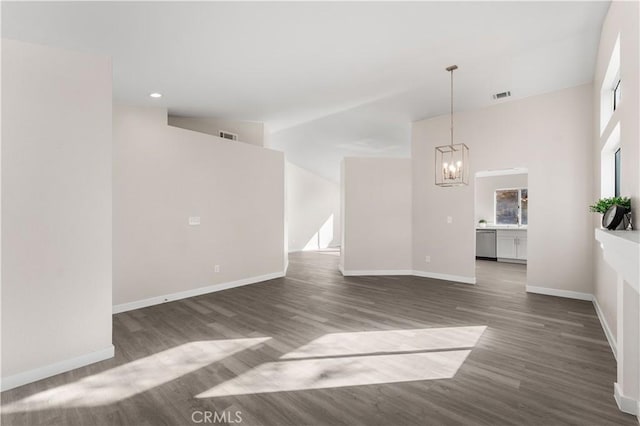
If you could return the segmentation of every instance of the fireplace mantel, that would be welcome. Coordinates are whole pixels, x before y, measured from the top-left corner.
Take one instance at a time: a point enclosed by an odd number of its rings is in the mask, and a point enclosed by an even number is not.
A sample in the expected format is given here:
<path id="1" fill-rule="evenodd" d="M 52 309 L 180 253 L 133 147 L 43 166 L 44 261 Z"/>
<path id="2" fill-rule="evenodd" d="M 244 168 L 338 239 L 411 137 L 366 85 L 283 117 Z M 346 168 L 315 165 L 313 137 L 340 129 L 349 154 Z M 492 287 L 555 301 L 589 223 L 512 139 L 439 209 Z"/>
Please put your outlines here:
<path id="1" fill-rule="evenodd" d="M 640 422 L 640 327 L 638 307 L 640 303 L 640 231 L 611 231 L 600 229 L 595 229 L 595 239 L 601 243 L 604 259 L 617 273 L 617 376 L 617 381 L 614 385 L 614 397 L 620 409 L 625 412 L 637 415 Z"/>
<path id="2" fill-rule="evenodd" d="M 595 237 L 601 244 L 606 262 L 613 267 L 622 279 L 631 285 L 636 292 L 640 293 L 640 285 L 639 281 L 640 275 L 640 231 L 610 231 L 602 229 L 595 229 Z"/>

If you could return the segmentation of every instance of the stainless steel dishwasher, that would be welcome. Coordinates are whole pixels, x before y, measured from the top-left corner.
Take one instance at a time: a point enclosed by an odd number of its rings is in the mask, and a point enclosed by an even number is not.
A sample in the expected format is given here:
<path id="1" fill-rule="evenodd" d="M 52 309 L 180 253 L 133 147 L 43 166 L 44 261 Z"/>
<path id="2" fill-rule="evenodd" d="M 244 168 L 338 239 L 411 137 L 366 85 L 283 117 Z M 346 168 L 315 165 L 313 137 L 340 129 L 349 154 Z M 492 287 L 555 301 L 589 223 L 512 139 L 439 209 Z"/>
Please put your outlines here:
<path id="1" fill-rule="evenodd" d="M 476 258 L 483 259 L 497 260 L 496 247 L 496 230 L 490 229 L 477 229 L 476 234 Z"/>

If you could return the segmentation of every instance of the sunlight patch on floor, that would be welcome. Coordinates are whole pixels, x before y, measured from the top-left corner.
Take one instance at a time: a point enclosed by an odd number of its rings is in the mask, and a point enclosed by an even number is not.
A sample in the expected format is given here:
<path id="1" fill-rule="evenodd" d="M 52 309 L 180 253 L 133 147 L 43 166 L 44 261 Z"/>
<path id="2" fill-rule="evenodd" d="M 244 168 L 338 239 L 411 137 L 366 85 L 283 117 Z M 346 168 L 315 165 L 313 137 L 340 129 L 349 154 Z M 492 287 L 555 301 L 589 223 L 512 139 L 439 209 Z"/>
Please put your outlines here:
<path id="1" fill-rule="evenodd" d="M 46 409 L 58 407 L 86 407 L 111 404 L 149 390 L 246 349 L 266 341 L 269 337 L 190 342 L 76 381 L 40 392 L 13 403 L 2 406 L 2 412 L 7 413 Z"/>
<path id="2" fill-rule="evenodd" d="M 298 349 L 283 355 L 281 359 L 301 358 L 325 356 L 333 356 L 390 352 L 419 351 L 470 348 L 475 346 L 478 340 L 487 327 L 484 326 L 470 326 L 466 327 L 455 327 L 397 330 L 371 331 L 327 334 Z"/>
<path id="3" fill-rule="evenodd" d="M 282 356 L 279 361 L 266 363 L 226 382 L 220 384 L 196 396 L 198 398 L 207 398 L 237 395 L 330 388 L 453 378 L 485 330 L 486 326 L 454 327 L 428 329 L 376 331 L 327 334 L 296 350 Z"/>
<path id="4" fill-rule="evenodd" d="M 198 398 L 205 398 L 249 394 L 331 388 L 377 384 L 452 378 L 471 351 L 467 350 L 404 354 L 359 356 L 347 357 L 294 360 L 267 363 L 196 396 Z"/>

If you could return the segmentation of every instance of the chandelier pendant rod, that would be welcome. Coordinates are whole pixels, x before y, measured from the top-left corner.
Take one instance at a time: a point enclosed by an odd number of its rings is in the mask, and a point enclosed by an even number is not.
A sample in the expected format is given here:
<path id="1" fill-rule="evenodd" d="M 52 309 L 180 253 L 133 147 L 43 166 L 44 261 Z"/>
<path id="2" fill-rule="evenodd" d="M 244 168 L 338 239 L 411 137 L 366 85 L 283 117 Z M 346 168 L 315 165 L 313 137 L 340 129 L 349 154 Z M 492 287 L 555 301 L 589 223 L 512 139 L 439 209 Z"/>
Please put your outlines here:
<path id="1" fill-rule="evenodd" d="M 450 102 L 451 106 L 450 115 L 450 128 L 451 146 L 453 147 L 454 136 L 453 134 L 454 130 L 453 125 L 453 78 L 453 72 L 455 68 L 451 67 L 450 73 L 451 77 L 450 86 L 450 95 L 451 97 Z"/>
<path id="2" fill-rule="evenodd" d="M 457 65 L 451 65 L 445 69 L 450 72 L 450 90 L 451 94 L 450 99 L 450 131 L 451 139 L 450 144 L 453 148 L 454 143 L 453 138 L 454 138 L 453 119 L 454 104 L 453 95 L 453 71 L 459 68 Z"/>

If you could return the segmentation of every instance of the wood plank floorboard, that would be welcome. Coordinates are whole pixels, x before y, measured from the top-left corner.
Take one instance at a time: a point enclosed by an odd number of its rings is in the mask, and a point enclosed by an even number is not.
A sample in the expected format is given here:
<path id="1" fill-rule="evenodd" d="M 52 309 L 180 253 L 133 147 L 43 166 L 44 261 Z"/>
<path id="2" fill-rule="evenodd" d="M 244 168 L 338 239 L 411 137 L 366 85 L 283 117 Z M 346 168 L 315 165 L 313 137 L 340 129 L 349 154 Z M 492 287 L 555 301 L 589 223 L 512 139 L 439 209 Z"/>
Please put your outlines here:
<path id="1" fill-rule="evenodd" d="M 233 413 L 240 412 L 244 425 L 637 425 L 635 417 L 619 412 L 612 394 L 617 367 L 591 302 L 525 293 L 526 266 L 478 260 L 476 286 L 416 277 L 344 277 L 337 271 L 338 257 L 333 253 L 291 253 L 288 277 L 113 315 L 114 358 L 2 393 L 2 425 L 193 425 L 193 411 L 210 411 L 231 416 L 216 424 L 238 424 Z"/>

